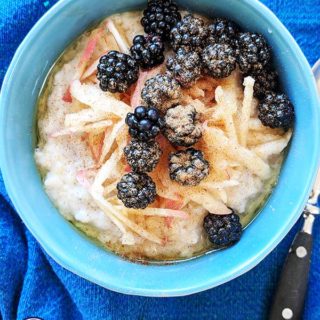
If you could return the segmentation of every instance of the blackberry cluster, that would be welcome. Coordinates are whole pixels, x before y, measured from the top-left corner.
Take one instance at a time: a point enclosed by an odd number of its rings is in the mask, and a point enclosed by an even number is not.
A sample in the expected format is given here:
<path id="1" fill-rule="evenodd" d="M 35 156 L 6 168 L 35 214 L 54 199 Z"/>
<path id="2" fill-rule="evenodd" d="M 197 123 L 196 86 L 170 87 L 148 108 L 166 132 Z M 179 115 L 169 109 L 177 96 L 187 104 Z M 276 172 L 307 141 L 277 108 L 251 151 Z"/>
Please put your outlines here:
<path id="1" fill-rule="evenodd" d="M 201 138 L 202 134 L 201 124 L 199 120 L 199 116 L 194 107 L 191 105 L 184 106 L 178 105 L 178 106 L 168 109 L 164 119 L 165 124 L 164 133 L 167 138 L 173 145 L 178 146 L 190 147 L 194 144 Z"/>
<path id="2" fill-rule="evenodd" d="M 268 126 L 272 128 L 282 128 L 286 130 L 291 127 L 294 119 L 294 110 L 293 106 L 288 98 L 285 94 L 278 94 L 273 92 L 269 92 L 265 97 L 259 105 L 258 108 L 258 116 L 261 121 L 263 125 Z"/>
<path id="3" fill-rule="evenodd" d="M 178 51 L 179 48 L 183 48 L 187 51 L 200 52 L 205 45 L 206 39 L 208 32 L 207 28 L 203 20 L 192 15 L 188 14 L 179 22 L 176 25 L 171 31 L 170 36 L 170 42 L 172 47 L 174 51 Z"/>
<path id="4" fill-rule="evenodd" d="M 163 63 L 164 59 L 164 44 L 159 36 L 149 36 L 137 35 L 133 40 L 133 44 L 130 50 L 132 56 L 141 67 L 145 69 L 149 69 Z"/>
<path id="5" fill-rule="evenodd" d="M 110 51 L 109 53 L 101 57 L 98 66 L 97 78 L 100 82 L 100 88 L 104 91 L 109 91 L 113 93 L 118 92 L 124 92 L 128 89 L 130 85 L 137 81 L 139 69 L 137 64 L 135 60 L 130 56 L 126 54 L 115 51 Z"/>
<path id="6" fill-rule="evenodd" d="M 180 86 L 176 80 L 172 78 L 169 74 L 159 74 L 154 77 L 146 81 L 145 85 L 141 93 L 141 97 L 147 105 L 152 105 L 158 108 L 159 110 L 164 111 L 169 107 L 177 102 L 181 94 L 180 90 Z"/>
<path id="7" fill-rule="evenodd" d="M 215 43 L 217 44 L 210 45 L 205 48 L 202 53 L 202 58 L 204 69 L 206 73 L 214 78 L 223 78 L 229 76 L 236 67 L 236 56 L 235 51 L 229 44 L 225 44 Z"/>
<path id="8" fill-rule="evenodd" d="M 173 1 L 169 0 L 152 0 L 148 2 L 147 8 L 143 11 L 143 18 L 141 19 L 141 23 L 146 33 L 159 36 L 164 39 L 167 39 L 169 36 L 171 28 L 179 21 L 181 20 L 181 16 L 178 10 L 177 6 Z"/>
<path id="9" fill-rule="evenodd" d="M 156 186 L 152 179 L 148 175 L 144 173 L 140 173 L 130 172 L 132 173 L 125 174 L 117 185 L 117 195 L 119 199 L 123 202 L 125 206 L 129 208 L 144 209 L 155 200 L 156 194 Z"/>
<path id="10" fill-rule="evenodd" d="M 125 175 L 117 185 L 118 193 L 118 198 L 123 202 L 126 207 L 144 209 L 155 200 L 156 190 L 155 184 L 151 178 L 144 172 L 150 172 L 156 167 L 162 153 L 160 146 L 154 139 L 160 132 L 164 124 L 159 112 L 156 108 L 150 107 L 139 106 L 135 108 L 134 113 L 128 113 L 126 117 L 126 123 L 129 127 L 129 134 L 134 138 L 124 149 L 124 153 L 128 163 L 134 172 Z"/>
<path id="11" fill-rule="evenodd" d="M 256 33 L 246 32 L 239 35 L 237 43 L 237 53 L 238 63 L 241 71 L 246 74 L 252 72 L 259 72 L 267 66 L 270 61 L 271 57 L 271 52 L 269 47 L 266 41 L 262 35 Z"/>
<path id="12" fill-rule="evenodd" d="M 240 240 L 242 233 L 242 227 L 239 216 L 233 212 L 228 215 L 218 215 L 210 213 L 204 218 L 204 222 L 203 226 L 208 235 L 210 241 L 214 244 L 220 247 L 230 246 L 234 244 Z"/>
<path id="13" fill-rule="evenodd" d="M 180 106 L 181 87 L 191 87 L 204 73 L 216 79 L 228 77 L 235 69 L 237 62 L 242 73 L 255 79 L 254 95 L 261 100 L 258 109 L 258 115 L 263 124 L 272 128 L 282 128 L 286 130 L 291 126 L 294 119 L 294 109 L 288 98 L 284 94 L 274 93 L 278 88 L 277 74 L 271 67 L 271 51 L 262 35 L 249 32 L 241 32 L 238 25 L 224 18 L 215 18 L 208 27 L 202 19 L 189 14 L 182 19 L 176 4 L 171 0 L 149 0 L 141 22 L 147 35 L 136 36 L 130 49 L 131 56 L 115 51 L 111 51 L 100 59 L 97 76 L 102 91 L 123 92 L 137 80 L 139 68 L 150 69 L 164 62 L 164 42 L 168 39 L 175 54 L 166 61 L 167 73 L 157 75 L 146 81 L 141 93 L 141 97 L 146 105 L 137 107 L 133 113 L 127 113 L 126 121 L 132 140 L 124 149 L 125 158 L 133 171 L 123 176 L 117 185 L 118 197 L 126 207 L 144 209 L 156 199 L 156 185 L 146 173 L 154 170 L 162 154 L 160 146 L 154 139 L 161 131 L 173 146 L 188 148 L 171 153 L 169 157 L 169 173 L 171 179 L 184 186 L 196 186 L 209 175 L 209 164 L 201 151 L 190 147 L 198 142 L 202 135 L 202 130 L 198 113 L 192 105 Z M 205 217 L 203 225 L 212 243 L 220 247 L 230 246 L 240 239 L 242 232 L 239 216 L 232 211 L 232 214 L 223 216 L 210 213 Z"/>
<path id="14" fill-rule="evenodd" d="M 200 78 L 201 74 L 201 58 L 199 54 L 195 52 L 188 52 L 184 49 L 180 47 L 174 57 L 170 57 L 167 61 L 167 68 L 172 74 L 175 79 L 184 87 L 190 87 L 196 80 Z"/>
<path id="15" fill-rule="evenodd" d="M 249 32 L 241 33 L 237 41 L 237 61 L 241 70 L 245 75 L 249 75 L 254 78 L 255 82 L 254 87 L 254 95 L 261 100 L 258 109 L 258 117 L 264 125 L 273 128 L 282 128 L 286 130 L 292 125 L 294 118 L 294 108 L 287 96 L 284 94 L 277 92 L 279 85 L 277 72 L 271 67 L 271 50 L 263 36 L 259 34 Z"/>
<path id="16" fill-rule="evenodd" d="M 146 141 L 132 140 L 124 149 L 124 153 L 127 161 L 131 168 L 136 172 L 149 172 L 153 171 L 158 163 L 162 153 L 160 146 L 156 141 Z"/>
<path id="17" fill-rule="evenodd" d="M 239 32 L 239 26 L 232 21 L 228 20 L 224 18 L 215 18 L 212 23 L 208 26 L 208 44 L 217 44 L 215 43 L 223 44 L 227 44 L 231 46 L 234 46 L 237 37 Z"/>
<path id="18" fill-rule="evenodd" d="M 209 163 L 205 160 L 202 152 L 198 150 L 191 148 L 186 149 L 188 150 L 183 150 L 170 154 L 169 159 L 169 168 L 170 178 L 175 181 L 183 185 L 190 185 L 194 186 L 199 184 L 209 173 Z"/>
<path id="19" fill-rule="evenodd" d="M 163 120 L 159 113 L 159 112 L 156 108 L 150 107 L 139 106 L 135 108 L 134 113 L 128 113 L 126 117 L 126 123 L 129 127 L 129 133 L 131 137 L 137 139 L 141 141 L 148 141 L 154 139 L 160 132 L 164 125 Z"/>

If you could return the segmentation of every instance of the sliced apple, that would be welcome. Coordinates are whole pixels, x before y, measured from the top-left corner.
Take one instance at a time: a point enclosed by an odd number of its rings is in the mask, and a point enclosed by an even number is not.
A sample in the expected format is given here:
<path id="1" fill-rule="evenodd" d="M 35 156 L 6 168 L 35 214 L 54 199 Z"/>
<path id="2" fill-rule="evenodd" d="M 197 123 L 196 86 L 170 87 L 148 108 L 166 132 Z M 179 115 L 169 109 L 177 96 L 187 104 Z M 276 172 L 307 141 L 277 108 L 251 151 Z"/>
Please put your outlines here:
<path id="1" fill-rule="evenodd" d="M 72 97 L 70 89 L 70 85 L 69 85 L 64 94 L 62 98 L 63 101 L 67 103 L 72 103 L 73 100 Z"/>
<path id="2" fill-rule="evenodd" d="M 97 46 L 99 39 L 102 35 L 104 31 L 103 27 L 98 29 L 94 30 L 89 38 L 80 60 L 75 77 L 75 79 L 80 79 L 82 76 L 89 62 L 92 57 L 95 50 Z"/>
<path id="3" fill-rule="evenodd" d="M 98 134 L 92 133 L 88 133 L 87 143 L 92 155 L 93 160 L 97 163 L 99 162 L 101 155 L 103 143 L 105 136 L 105 132 L 103 132 Z"/>

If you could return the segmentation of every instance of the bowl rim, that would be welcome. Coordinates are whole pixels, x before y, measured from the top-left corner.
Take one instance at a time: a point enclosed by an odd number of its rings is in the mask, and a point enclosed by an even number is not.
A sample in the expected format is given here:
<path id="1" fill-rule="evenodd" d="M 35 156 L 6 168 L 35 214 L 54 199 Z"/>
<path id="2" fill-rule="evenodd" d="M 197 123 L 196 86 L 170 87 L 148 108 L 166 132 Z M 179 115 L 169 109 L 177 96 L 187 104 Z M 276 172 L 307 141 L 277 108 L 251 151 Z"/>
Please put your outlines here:
<path id="1" fill-rule="evenodd" d="M 100 274 L 94 274 L 94 272 L 88 272 L 88 268 L 82 264 L 77 264 L 56 244 L 50 241 L 50 238 L 43 237 L 37 229 L 28 218 L 28 213 L 29 208 L 24 208 L 20 202 L 14 186 L 6 170 L 2 171 L 3 179 L 9 196 L 20 216 L 28 228 L 50 257 L 62 266 L 72 272 L 90 281 L 117 292 L 134 295 L 152 296 L 156 297 L 169 296 L 182 296 L 203 291 L 229 281 L 249 271 L 265 258 L 280 242 L 299 218 L 311 188 L 319 162 L 320 138 L 320 130 L 316 126 L 315 131 L 315 146 L 312 155 L 307 155 L 312 158 L 312 164 L 309 170 L 309 174 L 305 179 L 304 188 L 290 219 L 273 237 L 259 252 L 244 264 L 237 265 L 213 282 L 208 279 L 205 284 L 201 284 L 193 283 L 187 287 L 180 287 L 167 289 L 151 288 L 144 288 L 121 284 L 120 286 L 110 277 L 102 278 Z M 1 92 L 0 101 L 0 130 L 3 130 L 3 123 L 5 111 L 5 102 L 8 98 L 9 90 L 12 84 L 13 78 L 13 74 L 17 68 L 17 64 L 26 47 L 28 47 L 37 33 L 47 22 L 56 17 L 59 12 L 71 4 L 72 0 L 60 0 L 49 10 L 44 14 L 29 32 L 17 50 L 12 60 L 4 79 Z M 274 27 L 280 31 L 282 37 L 286 37 L 298 59 L 304 74 L 310 76 L 309 82 L 305 85 L 310 89 L 309 95 L 315 103 L 319 103 L 316 86 L 310 66 L 301 50 L 292 36 L 272 11 L 258 0 L 242 0 L 252 10 L 260 12 L 263 11 L 267 20 L 273 21 Z M 5 152 L 0 152 L 0 164 L 2 169 L 6 168 L 8 164 L 5 156 Z M 320 119 L 320 108 L 314 108 L 317 118 Z M 0 149 L 4 150 L 2 143 Z M 159 268 L 166 268 L 164 265 Z M 115 259 L 121 259 L 119 256 Z M 147 268 L 155 268 L 151 266 Z M 131 263 L 132 265 L 139 266 Z"/>

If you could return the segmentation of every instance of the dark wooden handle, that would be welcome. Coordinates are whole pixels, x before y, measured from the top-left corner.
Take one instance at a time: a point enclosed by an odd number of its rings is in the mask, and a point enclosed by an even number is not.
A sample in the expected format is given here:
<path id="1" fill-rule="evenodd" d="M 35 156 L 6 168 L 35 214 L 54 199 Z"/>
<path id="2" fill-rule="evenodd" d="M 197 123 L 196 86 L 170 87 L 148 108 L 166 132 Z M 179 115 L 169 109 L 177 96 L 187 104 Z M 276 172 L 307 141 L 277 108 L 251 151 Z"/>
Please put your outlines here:
<path id="1" fill-rule="evenodd" d="M 301 320 L 302 316 L 309 275 L 311 250 L 312 248 L 312 235 L 304 232 L 299 232 L 296 237 L 291 247 L 282 271 L 269 316 L 269 320 L 281 320 L 285 319 L 296 320 Z"/>

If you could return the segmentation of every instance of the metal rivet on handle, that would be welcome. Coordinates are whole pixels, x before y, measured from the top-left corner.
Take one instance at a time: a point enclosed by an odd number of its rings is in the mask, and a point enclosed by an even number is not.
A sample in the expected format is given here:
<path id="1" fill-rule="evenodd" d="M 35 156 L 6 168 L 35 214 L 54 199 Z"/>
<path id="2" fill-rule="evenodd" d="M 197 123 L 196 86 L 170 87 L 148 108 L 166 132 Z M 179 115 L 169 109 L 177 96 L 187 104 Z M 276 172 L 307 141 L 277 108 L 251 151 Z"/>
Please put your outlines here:
<path id="1" fill-rule="evenodd" d="M 292 319 L 293 315 L 293 311 L 289 308 L 285 308 L 284 310 L 283 308 L 282 315 L 283 319 L 290 320 L 288 319 Z"/>
<path id="2" fill-rule="evenodd" d="M 303 258 L 307 255 L 307 251 L 305 247 L 301 246 L 299 246 L 296 250 L 296 254 L 298 258 Z"/>

